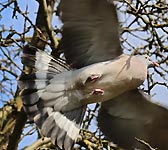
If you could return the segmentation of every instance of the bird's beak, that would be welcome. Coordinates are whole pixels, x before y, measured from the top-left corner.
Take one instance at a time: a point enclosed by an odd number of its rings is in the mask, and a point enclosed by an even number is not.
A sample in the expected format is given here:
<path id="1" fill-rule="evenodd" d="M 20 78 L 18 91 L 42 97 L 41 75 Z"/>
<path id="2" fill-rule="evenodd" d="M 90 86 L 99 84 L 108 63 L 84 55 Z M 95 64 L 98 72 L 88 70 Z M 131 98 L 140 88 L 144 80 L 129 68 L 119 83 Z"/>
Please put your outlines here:
<path id="1" fill-rule="evenodd" d="M 160 65 L 156 62 L 152 61 L 154 60 L 149 59 L 149 61 L 151 61 L 152 66 L 159 67 Z"/>
<path id="2" fill-rule="evenodd" d="M 153 62 L 152 60 L 152 64 L 157 67 L 161 66 L 156 62 Z"/>

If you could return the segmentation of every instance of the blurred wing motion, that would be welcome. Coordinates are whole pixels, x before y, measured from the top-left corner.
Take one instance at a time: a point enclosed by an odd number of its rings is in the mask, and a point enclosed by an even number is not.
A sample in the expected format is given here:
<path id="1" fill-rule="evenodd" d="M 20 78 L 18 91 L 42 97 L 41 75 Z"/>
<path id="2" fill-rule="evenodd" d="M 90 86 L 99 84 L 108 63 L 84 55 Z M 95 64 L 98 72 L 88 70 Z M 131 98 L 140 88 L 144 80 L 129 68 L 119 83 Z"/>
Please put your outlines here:
<path id="1" fill-rule="evenodd" d="M 110 60 L 118 56 L 123 53 L 120 46 L 119 37 L 119 28 L 117 15 L 115 6 L 110 1 L 106 0 L 61 0 L 59 7 L 60 15 L 63 25 L 62 38 L 59 45 L 58 49 L 63 51 L 67 60 L 67 62 L 71 67 L 75 68 L 79 68 L 95 63 Z"/>
<path id="2" fill-rule="evenodd" d="M 62 149 L 70 150 L 79 133 L 80 124 L 83 118 L 86 106 L 89 102 L 95 102 L 103 100 L 111 100 L 103 103 L 98 117 L 99 125 L 103 132 L 111 139 L 118 144 L 129 149 L 137 145 L 133 137 L 141 138 L 152 144 L 157 147 L 165 150 L 164 145 L 168 144 L 167 135 L 167 126 L 166 122 L 168 118 L 167 114 L 167 110 L 148 101 L 149 100 L 136 90 L 123 94 L 126 91 L 137 87 L 145 80 L 147 72 L 147 65 L 143 62 L 139 63 L 135 57 L 130 57 L 126 60 L 127 56 L 122 55 L 122 50 L 120 46 L 118 28 L 118 21 L 115 7 L 111 0 L 61 0 L 59 6 L 59 14 L 63 24 L 62 31 L 62 38 L 58 47 L 59 53 L 64 52 L 66 59 L 66 64 L 61 60 L 53 58 L 47 54 L 30 46 L 25 47 L 22 58 L 22 62 L 25 67 L 21 76 L 18 82 L 19 87 L 23 90 L 21 94 L 25 111 L 28 115 L 29 119 L 34 121 L 41 130 L 44 135 L 51 138 L 52 142 Z M 160 137 L 162 132 L 164 138 Z M 135 58 L 135 62 L 130 60 Z M 111 98 L 122 94 L 116 98 Z M 156 128 L 157 132 L 153 132 Z M 152 141 L 152 136 L 155 141 Z"/>
<path id="3" fill-rule="evenodd" d="M 103 102 L 98 115 L 98 125 L 104 134 L 112 141 L 123 148 L 130 150 L 134 150 L 136 148 L 143 150 L 148 150 L 149 148 L 143 144 L 140 144 L 135 138 L 143 140 L 154 148 L 158 148 L 160 150 L 168 150 L 168 111 L 167 109 L 156 104 L 151 102 L 149 96 L 143 93 L 138 90 L 134 90 L 125 93 L 109 101 Z"/>
<path id="4" fill-rule="evenodd" d="M 30 120 L 34 121 L 41 130 L 44 136 L 51 137 L 52 142 L 57 145 L 61 148 L 65 148 L 66 150 L 70 150 L 79 133 L 80 125 L 81 121 L 82 121 L 85 110 L 85 106 L 74 109 L 73 108 L 69 111 L 60 112 L 60 111 L 66 104 L 64 96 L 64 79 L 61 83 L 61 79 L 59 82 L 60 84 L 57 85 L 57 88 L 52 89 L 47 87 L 51 84 L 50 82 L 57 74 L 70 69 L 63 61 L 55 59 L 50 56 L 46 53 L 35 48 L 31 46 L 26 46 L 23 51 L 22 62 L 25 66 L 22 74 L 19 79 L 18 84 L 21 89 L 23 89 L 21 95 L 23 102 L 24 108 Z M 62 99 L 58 98 L 61 97 Z"/>
<path id="5" fill-rule="evenodd" d="M 117 96 L 126 91 L 135 88 L 141 84 L 146 77 L 146 72 L 141 69 L 142 73 L 139 74 L 133 70 L 137 68 L 137 64 L 146 66 L 139 62 L 135 56 L 130 57 L 126 55 L 122 55 L 111 61 L 104 62 L 91 65 L 84 67 L 80 69 L 72 70 L 61 60 L 53 58 L 46 53 L 39 50 L 35 48 L 30 46 L 26 46 L 23 51 L 22 60 L 23 65 L 24 63 L 24 69 L 22 74 L 19 79 L 18 84 L 21 89 L 23 89 L 21 95 L 23 102 L 24 108 L 30 120 L 33 120 L 41 130 L 44 136 L 51 137 L 52 143 L 57 144 L 60 148 L 64 148 L 67 150 L 71 148 L 79 133 L 80 124 L 83 118 L 86 106 L 89 103 L 104 101 L 108 100 L 113 97 Z M 130 82 L 130 85 L 125 84 Z"/>

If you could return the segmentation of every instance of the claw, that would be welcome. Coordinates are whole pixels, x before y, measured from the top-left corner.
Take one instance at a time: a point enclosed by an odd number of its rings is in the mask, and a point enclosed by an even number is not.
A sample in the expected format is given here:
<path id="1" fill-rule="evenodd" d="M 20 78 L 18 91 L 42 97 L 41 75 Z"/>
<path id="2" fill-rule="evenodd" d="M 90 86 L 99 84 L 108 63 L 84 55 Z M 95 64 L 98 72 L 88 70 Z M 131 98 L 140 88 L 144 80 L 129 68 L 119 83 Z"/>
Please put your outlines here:
<path id="1" fill-rule="evenodd" d="M 102 76 L 99 74 L 93 74 L 87 78 L 86 83 L 89 82 L 94 82 Z"/>
<path id="2" fill-rule="evenodd" d="M 104 95 L 104 90 L 102 89 L 94 89 L 92 92 L 92 94 L 97 95 Z"/>

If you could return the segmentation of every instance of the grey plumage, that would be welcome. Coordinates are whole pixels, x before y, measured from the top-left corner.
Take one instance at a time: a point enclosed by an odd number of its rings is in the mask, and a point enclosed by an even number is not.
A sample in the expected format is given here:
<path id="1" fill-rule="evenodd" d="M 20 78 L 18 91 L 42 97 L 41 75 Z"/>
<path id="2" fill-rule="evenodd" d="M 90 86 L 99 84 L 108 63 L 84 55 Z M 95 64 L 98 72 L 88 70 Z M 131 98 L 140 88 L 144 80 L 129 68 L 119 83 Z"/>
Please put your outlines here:
<path id="1" fill-rule="evenodd" d="M 118 30 L 111 30 L 111 27 L 115 27 L 118 28 L 118 23 L 116 15 L 115 7 L 111 4 L 107 3 L 102 0 L 97 3 L 97 1 L 91 2 L 90 0 L 81 1 L 77 0 L 70 1 L 62 0 L 60 4 L 59 8 L 62 13 L 61 17 L 64 25 L 63 28 L 62 38 L 59 47 L 59 49 L 64 51 L 67 61 L 70 66 L 74 68 L 79 68 L 97 62 L 109 60 L 121 54 L 121 51 L 118 36 Z M 65 111 L 80 107 L 79 103 L 72 99 L 79 99 L 79 97 L 85 97 L 85 94 L 81 95 L 80 91 L 74 90 L 72 97 L 67 91 L 68 96 L 64 91 L 67 90 L 64 86 L 67 83 L 73 83 L 71 80 L 65 81 L 70 77 L 65 74 L 65 79 L 66 80 L 62 79 L 62 74 L 59 75 L 57 74 L 70 69 L 67 65 L 58 60 L 53 59 L 52 57 L 38 50 L 36 50 L 32 47 L 26 47 L 23 54 L 22 59 L 22 63 L 27 66 L 31 68 L 35 68 L 35 72 L 22 74 L 18 82 L 20 88 L 24 89 L 22 96 L 25 110 L 26 110 L 32 119 L 38 112 L 39 114 L 39 109 L 43 109 L 43 107 L 54 107 L 55 110 L 60 111 Z M 93 7 L 98 10 L 98 13 L 92 15 Z M 108 44 L 104 43 L 100 43 L 106 38 Z M 85 78 L 88 79 L 88 74 L 86 74 Z M 104 29 L 109 30 L 106 33 Z M 68 17 L 66 15 L 68 10 Z M 67 103 L 70 104 L 65 107 Z M 113 50 L 117 48 L 117 51 Z M 85 102 L 86 105 L 89 102 Z M 95 6 L 94 2 L 97 4 Z M 105 11 L 100 11 L 103 9 Z M 81 12 L 83 14 L 78 14 Z M 107 53 L 104 52 L 105 49 Z M 57 77 L 54 79 L 55 75 Z M 61 80 L 58 78 L 61 77 Z M 70 98 L 71 102 L 69 103 Z"/>
<path id="2" fill-rule="evenodd" d="M 25 67 L 22 74 L 19 79 L 18 83 L 19 87 L 23 90 L 21 94 L 25 111 L 27 112 L 29 119 L 34 121 L 41 130 L 44 135 L 51 138 L 52 142 L 57 145 L 57 146 L 66 150 L 70 150 L 78 135 L 81 121 L 82 121 L 87 104 L 97 102 L 103 102 L 98 118 L 98 124 L 104 133 L 118 144 L 127 148 L 127 145 L 138 146 L 132 142 L 133 136 L 138 134 L 140 129 L 144 135 L 149 135 L 149 132 L 141 128 L 146 120 L 143 120 L 142 112 L 139 108 L 136 114 L 132 116 L 131 108 L 128 112 L 126 108 L 127 103 L 134 110 L 135 103 L 130 104 L 130 102 L 123 96 L 125 92 L 130 91 L 129 94 L 138 98 L 138 102 L 142 105 L 147 103 L 147 107 L 144 112 L 148 120 L 151 107 L 153 112 L 157 111 L 160 116 L 163 113 L 166 117 L 167 110 L 147 101 L 149 100 L 143 97 L 138 91 L 134 96 L 135 89 L 146 79 L 147 73 L 147 68 L 148 64 L 145 59 L 140 60 L 136 57 L 123 54 L 120 46 L 118 28 L 118 21 L 115 7 L 111 0 L 61 0 L 59 6 L 60 16 L 63 22 L 62 33 L 62 38 L 59 44 L 58 49 L 60 53 L 63 52 L 66 58 L 66 62 L 59 59 L 55 59 L 51 56 L 31 46 L 26 46 L 23 51 L 22 63 L 30 69 Z M 125 125 L 129 128 L 128 141 L 126 141 L 119 135 L 112 134 L 111 130 L 119 131 L 119 126 L 121 126 L 124 133 L 127 131 Z M 120 115 L 121 112 L 126 115 L 126 120 L 122 121 L 124 124 L 120 123 Z M 120 101 L 120 94 L 123 101 L 126 99 L 123 106 L 123 112 L 119 105 Z M 137 120 L 138 115 L 140 122 L 136 128 L 133 128 Z M 128 119 L 127 117 L 133 117 L 133 123 Z M 107 112 L 115 109 L 115 114 Z M 134 130 L 131 136 L 129 136 L 132 127 Z M 116 105 L 110 101 L 117 101 Z M 119 116 L 115 116 L 116 120 L 112 116 L 118 114 Z M 141 66 L 141 69 L 137 69 L 137 66 Z M 108 121 L 105 117 L 112 119 Z M 155 110 L 152 106 L 157 106 Z M 110 107 L 105 106 L 109 103 Z M 115 124 L 111 123 L 113 120 Z M 160 128 L 156 126 L 155 129 Z"/>
<path id="3" fill-rule="evenodd" d="M 79 68 L 95 63 L 110 60 L 123 53 L 120 46 L 119 35 L 118 29 L 119 29 L 118 21 L 115 6 L 110 2 L 106 0 L 61 0 L 59 7 L 60 12 L 60 16 L 63 23 L 62 39 L 61 40 L 58 49 L 63 51 L 67 60 L 67 63 L 71 65 L 74 68 Z"/>
<path id="4" fill-rule="evenodd" d="M 64 87 L 65 86 L 61 87 L 62 83 L 57 81 L 57 85 L 55 89 L 50 88 L 48 89 L 46 88 L 50 86 L 52 80 L 57 74 L 70 69 L 67 64 L 65 64 L 62 60 L 56 59 L 48 55 L 48 54 L 29 45 L 24 48 L 22 58 L 22 62 L 25 66 L 23 72 L 18 81 L 18 84 L 21 89 L 23 89 L 21 95 L 23 102 L 23 107 L 27 114 L 30 121 L 34 121 L 41 130 L 44 135 L 51 138 L 52 142 L 57 145 L 61 148 L 65 148 L 66 150 L 70 150 L 79 133 L 80 124 L 84 115 L 85 110 L 86 106 L 81 106 L 75 110 L 76 106 L 68 111 L 61 111 L 66 104 L 63 98 L 64 94 Z M 52 93 L 58 90 L 58 93 Z M 58 100 L 60 96 L 60 101 Z"/>
<path id="5" fill-rule="evenodd" d="M 80 68 L 94 63 L 101 62 L 113 59 L 117 57 L 122 54 L 122 50 L 120 46 L 118 30 L 119 27 L 115 7 L 112 3 L 112 1 L 100 0 L 62 0 L 60 4 L 60 15 L 63 22 L 63 36 L 59 46 L 59 49 L 63 51 L 68 62 L 72 67 L 76 68 Z M 136 104 L 134 101 L 138 101 L 143 106 L 139 106 L 138 108 L 139 113 L 143 112 L 144 107 L 146 108 L 143 114 L 139 114 L 139 124 L 136 129 L 134 126 L 138 118 L 135 117 L 134 124 L 130 119 L 122 120 L 115 118 L 118 120 L 114 120 L 111 116 L 107 118 L 106 111 L 103 111 L 103 105 L 108 102 L 102 102 L 101 115 L 99 114 L 98 124 L 100 125 L 102 123 L 104 127 L 102 131 L 103 131 L 105 135 L 111 134 L 110 140 L 115 140 L 118 145 L 129 149 L 131 147 L 133 150 L 133 146 L 138 146 L 134 143 L 135 141 L 133 136 L 141 132 L 145 135 L 149 137 L 148 140 L 150 139 L 149 144 L 157 143 L 152 146 L 163 149 L 167 149 L 166 142 L 167 138 L 165 133 L 162 139 L 157 141 L 157 136 L 153 136 L 149 133 L 150 129 L 153 133 L 157 133 L 157 131 L 166 130 L 167 126 L 166 122 L 162 119 L 162 114 L 167 118 L 168 111 L 162 107 L 152 103 L 149 101 L 149 97 L 143 97 L 143 93 L 136 92 L 132 89 L 129 93 L 131 99 L 131 96 L 136 97 L 135 100 L 130 101 L 125 97 L 123 96 L 123 101 L 126 100 L 125 104 L 132 102 L 132 104 L 128 109 L 124 109 L 124 114 L 131 113 L 131 108 L 134 109 Z M 150 128 L 146 129 L 142 129 L 143 123 L 150 120 L 150 111 L 157 114 L 158 113 L 157 117 L 151 116 L 151 117 L 160 119 L 161 123 L 157 125 L 157 121 L 153 121 L 155 128 L 152 129 L 152 123 Z M 116 112 L 121 113 L 122 107 L 113 106 L 112 100 L 116 98 L 115 97 L 109 102 L 111 106 Z M 112 131 L 118 132 L 116 134 L 120 131 L 120 126 L 122 127 L 123 133 L 119 134 L 118 136 L 112 133 Z M 135 72 L 140 70 L 141 65 L 137 64 L 134 70 Z M 143 61 L 144 63 L 148 64 L 149 60 L 147 63 L 144 58 Z M 144 116 L 147 116 L 146 120 L 142 120 Z M 122 103 L 116 102 L 120 106 L 122 106 Z M 117 125 L 113 127 L 113 121 Z M 142 72 L 147 73 L 147 69 Z M 130 86 L 130 83 L 126 83 L 126 85 Z M 101 101 L 97 97 L 96 100 Z M 154 109 L 149 106 L 156 107 Z M 124 140 L 124 135 L 127 135 Z M 119 138 L 116 141 L 115 138 Z M 144 146 L 141 143 L 140 146 Z M 123 93 L 122 95 L 127 96 Z M 144 105 L 147 103 L 146 107 Z M 139 109 L 142 108 L 142 110 Z"/>
<path id="6" fill-rule="evenodd" d="M 125 149 L 134 150 L 135 148 L 143 150 L 148 150 L 149 148 L 143 144 L 140 144 L 135 138 L 143 140 L 149 144 L 154 148 L 158 148 L 160 150 L 164 150 L 168 149 L 168 142 L 167 144 L 168 138 L 168 111 L 167 109 L 152 102 L 151 101 L 151 97 L 143 92 L 136 89 L 125 93 L 117 97 L 103 103 L 99 111 L 98 118 L 98 125 L 105 135 L 112 141 L 116 144 Z"/>
<path id="7" fill-rule="evenodd" d="M 32 72 L 27 74 L 28 70 L 24 70 L 17 84 L 23 89 L 21 96 L 23 101 L 24 109 L 27 112 L 29 119 L 34 121 L 41 130 L 44 135 L 51 138 L 52 142 L 62 148 L 70 149 L 71 148 L 79 133 L 80 126 L 85 110 L 87 104 L 96 102 L 105 101 L 117 96 L 128 90 L 134 89 L 142 83 L 145 79 L 147 74 L 142 71 L 147 69 L 147 66 L 144 64 L 134 56 L 122 55 L 113 60 L 100 63 L 96 63 L 76 70 L 71 70 L 60 60 L 56 60 L 44 52 L 41 51 L 30 46 L 26 46 L 23 52 L 23 57 L 22 57 L 25 67 L 28 65 Z M 96 88 L 98 91 L 101 87 L 104 92 L 102 95 L 97 94 L 93 92 Z M 137 63 L 143 66 L 141 70 L 137 71 L 132 71 L 137 67 Z M 92 83 L 92 79 L 89 80 L 90 77 L 97 77 Z M 31 64 L 26 65 L 30 59 Z M 43 65 L 38 65 L 41 61 Z M 52 69 L 56 67 L 58 69 Z M 126 83 L 131 83 L 130 84 L 124 84 Z M 29 48 L 30 54 L 28 51 Z"/>
<path id="8" fill-rule="evenodd" d="M 50 107 L 46 107 L 40 110 L 40 113 L 34 117 L 34 120 L 37 125 L 41 130 L 42 134 L 48 137 L 51 137 L 52 142 L 57 145 L 58 145 L 58 147 L 62 149 L 63 148 L 67 150 L 70 150 L 72 147 L 79 133 L 80 128 L 80 124 L 82 120 L 84 114 L 85 108 L 85 106 L 78 109 L 75 109 L 71 111 L 61 114 L 61 112 L 57 111 L 53 111 L 55 110 Z"/>

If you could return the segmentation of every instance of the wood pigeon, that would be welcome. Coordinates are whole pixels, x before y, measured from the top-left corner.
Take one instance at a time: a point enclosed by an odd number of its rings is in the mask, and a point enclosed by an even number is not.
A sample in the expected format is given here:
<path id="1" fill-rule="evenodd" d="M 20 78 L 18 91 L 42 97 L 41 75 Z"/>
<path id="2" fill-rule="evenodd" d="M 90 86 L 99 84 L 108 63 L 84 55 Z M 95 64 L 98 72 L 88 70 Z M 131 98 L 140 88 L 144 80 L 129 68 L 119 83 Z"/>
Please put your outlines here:
<path id="1" fill-rule="evenodd" d="M 64 53 L 66 60 L 66 62 L 60 59 L 55 59 L 46 53 L 41 51 L 36 48 L 29 45 L 25 46 L 22 57 L 22 62 L 25 67 L 18 81 L 18 85 L 22 90 L 21 95 L 23 102 L 24 108 L 30 120 L 34 121 L 41 130 L 43 135 L 51 138 L 52 142 L 62 149 L 69 150 L 71 149 L 79 134 L 80 128 L 80 124 L 84 116 L 87 104 L 91 103 L 108 101 L 114 99 L 128 91 L 135 89 L 145 81 L 147 74 L 147 67 L 153 63 L 147 56 L 129 56 L 123 53 L 119 42 L 118 21 L 115 7 L 112 1 L 102 0 L 61 0 L 58 8 L 61 19 L 63 23 L 62 32 L 62 38 L 58 47 L 59 51 Z M 99 114 L 99 119 L 101 123 L 101 115 Z M 103 133 L 105 131 L 102 127 Z M 104 104 L 102 104 L 102 109 Z"/>

